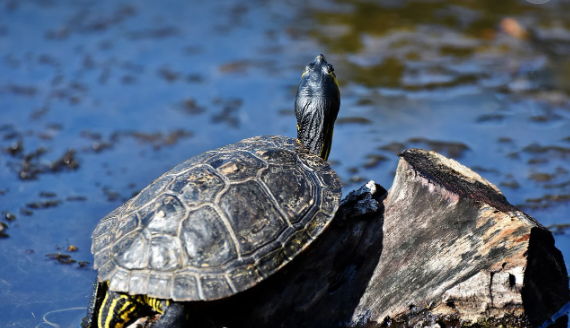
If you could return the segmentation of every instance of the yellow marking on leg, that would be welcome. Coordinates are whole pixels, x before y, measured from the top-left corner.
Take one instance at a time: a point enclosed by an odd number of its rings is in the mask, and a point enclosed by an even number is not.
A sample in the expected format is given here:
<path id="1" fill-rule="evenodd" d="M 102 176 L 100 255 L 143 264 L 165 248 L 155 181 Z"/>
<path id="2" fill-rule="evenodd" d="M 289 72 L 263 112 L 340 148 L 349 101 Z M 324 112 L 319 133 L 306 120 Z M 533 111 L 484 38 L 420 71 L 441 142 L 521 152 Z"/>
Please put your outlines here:
<path id="1" fill-rule="evenodd" d="M 116 318 L 118 314 L 120 319 L 124 319 L 120 316 L 121 311 L 125 306 L 129 305 L 129 297 L 125 295 L 121 295 L 117 298 L 113 299 L 113 300 L 109 309 L 110 310 L 106 312 L 113 314 L 109 316 L 108 316 L 106 320 L 104 328 L 111 328 L 110 324 L 112 320 Z M 120 300 L 125 300 L 126 303 L 123 305 L 119 311 L 115 312 L 115 308 L 116 309 L 118 304 Z M 117 319 L 117 324 L 112 328 L 121 328 L 123 327 L 126 320 L 121 321 L 123 322 L 118 322 L 118 320 Z M 128 317 L 127 315 L 127 319 L 128 321 Z"/>
<path id="2" fill-rule="evenodd" d="M 104 328 L 102 320 L 103 318 L 103 314 L 107 300 L 109 296 L 109 293 L 107 292 L 99 310 L 99 312 L 97 318 L 97 324 L 98 328 Z"/>
<path id="3" fill-rule="evenodd" d="M 160 299 L 149 297 L 145 295 L 144 294 L 143 301 L 144 303 L 149 305 L 150 306 L 157 312 L 162 314 L 164 311 L 164 307 L 169 305 L 169 301 L 168 300 L 164 301 Z"/>
<path id="4" fill-rule="evenodd" d="M 118 314 L 121 319 L 123 320 L 120 326 L 121 327 L 132 318 L 133 315 L 136 314 L 135 312 L 137 305 L 135 302 L 133 302 L 128 299 L 126 299 L 126 301 L 124 305 L 121 309 Z"/>
<path id="5" fill-rule="evenodd" d="M 107 312 L 107 318 L 106 318 L 104 327 L 101 328 L 109 328 L 111 322 L 114 317 L 114 310 L 117 304 L 117 302 L 119 299 L 120 298 L 116 298 L 112 300 L 112 301 L 108 311 Z"/>
<path id="6" fill-rule="evenodd" d="M 97 328 L 123 328 L 127 322 L 129 322 L 138 314 L 141 307 L 149 306 L 156 312 L 163 314 L 165 309 L 169 304 L 168 300 L 157 299 L 143 295 L 135 295 L 131 296 L 124 294 L 107 292 L 99 310 L 97 321 Z"/>

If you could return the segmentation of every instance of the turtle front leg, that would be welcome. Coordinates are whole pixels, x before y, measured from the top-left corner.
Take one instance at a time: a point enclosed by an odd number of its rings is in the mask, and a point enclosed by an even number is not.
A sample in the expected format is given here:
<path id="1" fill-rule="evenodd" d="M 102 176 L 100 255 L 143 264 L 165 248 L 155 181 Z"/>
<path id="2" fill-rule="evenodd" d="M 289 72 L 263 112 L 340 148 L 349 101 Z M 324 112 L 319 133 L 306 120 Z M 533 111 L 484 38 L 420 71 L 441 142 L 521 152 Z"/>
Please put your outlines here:
<path id="1" fill-rule="evenodd" d="M 87 316 L 83 318 L 80 328 L 121 328 L 133 321 L 140 315 L 141 311 L 145 309 L 146 305 L 140 303 L 139 298 L 120 293 L 109 291 L 107 282 L 98 282 L 96 278 L 87 311 Z"/>
<path id="2" fill-rule="evenodd" d="M 164 328 L 171 327 L 176 328 L 183 327 L 187 327 L 187 320 L 185 308 L 183 304 L 175 302 L 170 301 L 165 307 L 161 316 L 155 323 L 150 326 L 153 328 Z"/>
<path id="3" fill-rule="evenodd" d="M 140 302 L 137 298 L 126 294 L 114 292 L 107 289 L 107 292 L 96 317 L 97 328 L 122 328 L 138 318 L 141 312 L 145 310 L 145 305 Z"/>

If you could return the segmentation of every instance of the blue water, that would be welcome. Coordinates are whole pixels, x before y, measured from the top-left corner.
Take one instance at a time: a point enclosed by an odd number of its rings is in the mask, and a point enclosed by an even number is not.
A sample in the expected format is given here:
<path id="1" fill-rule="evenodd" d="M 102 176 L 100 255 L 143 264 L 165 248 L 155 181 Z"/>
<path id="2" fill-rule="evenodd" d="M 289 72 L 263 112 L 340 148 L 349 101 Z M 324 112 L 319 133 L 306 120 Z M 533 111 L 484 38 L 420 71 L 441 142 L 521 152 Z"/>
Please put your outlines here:
<path id="1" fill-rule="evenodd" d="M 547 226 L 570 224 L 570 60 L 570 21 L 564 14 L 570 5 L 553 0 L 540 6 L 524 1 L 405 1 L 374 4 L 362 0 L 312 3 L 271 1 L 206 3 L 186 1 L 139 2 L 117 1 L 0 1 L 0 149 L 15 148 L 0 154 L 0 208 L 8 237 L 0 238 L 0 327 L 48 327 L 47 321 L 68 327 L 76 325 L 86 305 L 95 273 L 91 265 L 61 264 L 45 254 L 69 254 L 72 260 L 92 262 L 89 237 L 98 220 L 171 167 L 195 154 L 255 135 L 277 134 L 295 137 L 293 99 L 303 66 L 322 52 L 334 66 L 341 85 L 342 105 L 330 159 L 349 191 L 372 179 L 389 189 L 398 160 L 394 153 L 410 147 L 433 149 L 459 160 L 501 188 L 508 200 Z M 543 42 L 526 41 L 501 32 L 499 24 L 504 17 L 516 18 L 524 27 L 536 29 Z M 553 227 L 557 247 L 570 259 L 570 230 Z M 44 152 L 27 161 L 30 167 L 24 168 L 25 156 L 44 148 Z M 57 163 L 69 149 L 76 151 L 70 160 Z M 8 221 L 7 211 L 17 217 Z M 79 250 L 68 251 L 70 244 Z"/>

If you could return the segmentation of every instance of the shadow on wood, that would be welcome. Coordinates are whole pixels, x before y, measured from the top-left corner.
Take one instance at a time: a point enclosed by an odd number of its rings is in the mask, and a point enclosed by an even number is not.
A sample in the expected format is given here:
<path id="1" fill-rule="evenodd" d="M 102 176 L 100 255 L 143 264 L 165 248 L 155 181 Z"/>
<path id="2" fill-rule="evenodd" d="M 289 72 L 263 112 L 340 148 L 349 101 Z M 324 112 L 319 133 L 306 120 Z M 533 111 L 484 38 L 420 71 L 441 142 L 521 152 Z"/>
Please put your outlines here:
<path id="1" fill-rule="evenodd" d="M 314 245 L 277 273 L 249 290 L 229 298 L 215 302 L 197 303 L 189 306 L 194 323 L 197 327 L 327 327 L 336 326 L 339 322 L 350 325 L 354 311 L 367 287 L 368 283 L 382 253 L 382 244 L 383 212 L 382 201 L 386 194 L 386 190 L 372 182 L 345 198 L 338 212 L 324 236 Z M 371 205 L 375 213 L 367 214 Z"/>

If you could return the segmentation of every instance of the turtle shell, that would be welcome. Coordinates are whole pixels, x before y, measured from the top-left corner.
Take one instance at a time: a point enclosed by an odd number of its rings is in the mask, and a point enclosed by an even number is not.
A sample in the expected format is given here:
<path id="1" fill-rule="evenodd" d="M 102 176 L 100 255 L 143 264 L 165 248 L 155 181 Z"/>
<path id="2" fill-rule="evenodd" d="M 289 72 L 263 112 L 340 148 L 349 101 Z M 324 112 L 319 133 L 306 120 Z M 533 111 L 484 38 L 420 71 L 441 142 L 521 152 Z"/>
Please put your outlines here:
<path id="1" fill-rule="evenodd" d="M 317 156 L 309 154 L 295 139 L 279 136 L 259 136 L 198 155 L 178 165 L 157 179 L 137 195 L 102 219 L 92 234 L 92 251 L 99 281 L 108 281 L 111 290 L 133 294 L 144 294 L 152 297 L 179 301 L 212 300 L 223 298 L 247 289 L 274 273 L 307 247 L 327 226 L 332 219 L 339 205 L 341 194 L 341 182 L 329 164 Z"/>

